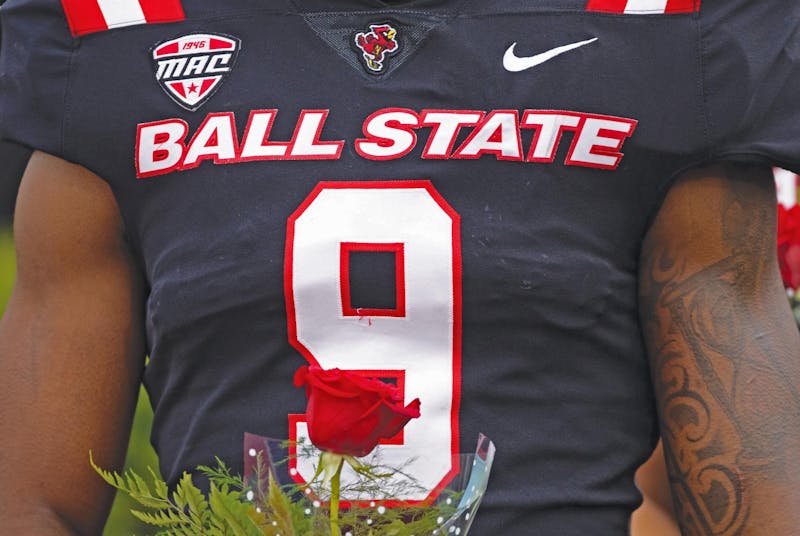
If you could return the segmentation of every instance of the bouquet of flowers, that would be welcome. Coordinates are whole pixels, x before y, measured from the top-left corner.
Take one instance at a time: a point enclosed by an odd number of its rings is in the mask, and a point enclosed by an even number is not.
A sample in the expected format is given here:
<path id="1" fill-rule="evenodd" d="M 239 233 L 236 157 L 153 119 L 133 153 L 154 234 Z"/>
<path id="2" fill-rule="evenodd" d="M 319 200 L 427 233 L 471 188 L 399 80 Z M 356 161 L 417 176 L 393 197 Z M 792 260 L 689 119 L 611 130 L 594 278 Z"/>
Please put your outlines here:
<path id="1" fill-rule="evenodd" d="M 215 467 L 200 466 L 197 471 L 209 478 L 210 488 L 207 496 L 195 486 L 189 473 L 185 473 L 173 491 L 151 471 L 150 482 L 131 470 L 122 475 L 101 469 L 90 459 L 91 464 L 106 482 L 130 495 L 141 507 L 131 513 L 143 522 L 160 528 L 160 535 L 261 536 L 377 536 L 466 535 L 485 492 L 495 450 L 491 441 L 481 435 L 475 453 L 460 456 L 454 461 L 459 474 L 423 501 L 406 500 L 420 491 L 421 486 L 405 470 L 404 464 L 386 463 L 376 448 L 381 440 L 392 438 L 412 419 L 419 417 L 421 404 L 418 399 L 404 406 L 400 390 L 392 385 L 337 369 L 326 370 L 313 366 L 300 368 L 295 375 L 295 385 L 306 389 L 308 404 L 306 414 L 309 440 L 281 441 L 246 433 L 244 441 L 244 476 L 233 475 L 221 459 Z M 307 482 L 302 478 L 303 474 L 314 474 Z"/>

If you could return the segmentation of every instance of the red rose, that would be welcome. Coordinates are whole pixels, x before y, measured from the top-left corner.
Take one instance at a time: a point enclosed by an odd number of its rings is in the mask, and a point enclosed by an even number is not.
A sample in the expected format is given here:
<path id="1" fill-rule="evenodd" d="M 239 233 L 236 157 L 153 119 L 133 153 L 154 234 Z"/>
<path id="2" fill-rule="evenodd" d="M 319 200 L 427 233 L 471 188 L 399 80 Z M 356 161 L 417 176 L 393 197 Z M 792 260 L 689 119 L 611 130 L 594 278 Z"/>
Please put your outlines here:
<path id="1" fill-rule="evenodd" d="M 376 379 L 370 379 L 338 369 L 324 370 L 317 366 L 303 366 L 295 373 L 294 384 L 298 387 L 305 386 L 308 401 L 306 415 L 310 438 L 313 444 L 321 450 L 343 455 L 364 456 L 370 453 L 381 439 L 394 437 L 412 418 L 420 417 L 420 400 L 416 399 L 406 406 L 402 405 L 402 392 L 396 387 Z"/>
<path id="2" fill-rule="evenodd" d="M 784 284 L 787 288 L 798 289 L 800 285 L 800 205 L 795 205 L 790 210 L 779 204 L 778 209 L 778 256 L 780 269 Z"/>

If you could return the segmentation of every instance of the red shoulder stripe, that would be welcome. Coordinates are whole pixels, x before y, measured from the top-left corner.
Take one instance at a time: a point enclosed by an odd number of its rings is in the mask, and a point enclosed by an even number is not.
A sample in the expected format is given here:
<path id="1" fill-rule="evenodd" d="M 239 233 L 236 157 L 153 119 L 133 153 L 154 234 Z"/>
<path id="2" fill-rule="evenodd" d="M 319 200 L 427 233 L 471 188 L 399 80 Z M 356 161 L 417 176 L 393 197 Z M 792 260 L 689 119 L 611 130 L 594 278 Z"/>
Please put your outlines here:
<path id="1" fill-rule="evenodd" d="M 88 33 L 108 29 L 102 13 L 96 0 L 62 0 L 62 4 L 72 35 L 76 36 Z"/>
<path id="2" fill-rule="evenodd" d="M 628 0 L 589 0 L 586 10 L 589 11 L 607 12 L 614 13 L 623 13 Z"/>
<path id="3" fill-rule="evenodd" d="M 665 13 L 681 13 L 698 12 L 700 8 L 700 0 L 668 0 Z"/>
<path id="4" fill-rule="evenodd" d="M 61 0 L 62 5 L 73 37 L 118 27 L 140 24 L 174 22 L 184 20 L 185 16 L 180 0 Z"/>
<path id="5" fill-rule="evenodd" d="M 169 22 L 173 22 L 186 19 L 180 0 L 139 0 L 143 12 L 148 23 Z"/>
<path id="6" fill-rule="evenodd" d="M 700 0 L 588 0 L 586 11 L 626 14 L 663 14 L 686 13 L 698 12 L 700 8 Z"/>

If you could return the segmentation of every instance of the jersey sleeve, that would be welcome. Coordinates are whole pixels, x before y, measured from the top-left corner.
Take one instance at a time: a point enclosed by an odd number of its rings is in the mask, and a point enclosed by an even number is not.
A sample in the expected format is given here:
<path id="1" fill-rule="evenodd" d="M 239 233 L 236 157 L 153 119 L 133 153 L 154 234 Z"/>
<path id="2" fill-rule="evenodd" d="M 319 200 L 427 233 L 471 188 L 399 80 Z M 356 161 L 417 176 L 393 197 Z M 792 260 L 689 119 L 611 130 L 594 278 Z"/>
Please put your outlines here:
<path id="1" fill-rule="evenodd" d="M 0 53 L 0 138 L 66 158 L 63 152 L 63 128 L 68 111 L 65 104 L 68 88 L 70 60 L 74 44 L 62 9 L 58 1 L 48 0 L 7 0 L 0 9 L 0 22 L 2 26 Z"/>
<path id="2" fill-rule="evenodd" d="M 700 26 L 700 52 L 704 71 L 703 90 L 707 128 L 710 141 L 709 153 L 710 159 L 724 159 L 767 164 L 800 171 L 800 3 L 780 1 L 720 0 L 705 0 L 701 9 Z"/>

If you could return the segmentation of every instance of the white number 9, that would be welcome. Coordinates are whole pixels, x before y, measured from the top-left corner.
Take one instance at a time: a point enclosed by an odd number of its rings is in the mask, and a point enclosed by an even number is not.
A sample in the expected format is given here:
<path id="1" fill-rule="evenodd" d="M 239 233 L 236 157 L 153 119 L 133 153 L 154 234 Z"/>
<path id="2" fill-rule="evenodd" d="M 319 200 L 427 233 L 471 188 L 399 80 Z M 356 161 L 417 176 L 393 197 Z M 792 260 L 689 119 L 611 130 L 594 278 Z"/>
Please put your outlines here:
<path id="1" fill-rule="evenodd" d="M 460 398 L 461 272 L 459 217 L 427 180 L 395 182 L 322 182 L 288 220 L 285 268 L 286 295 L 290 343 L 311 363 L 327 368 L 370 372 L 374 376 L 395 377 L 404 391 L 405 403 L 418 397 L 421 402 L 421 418 L 411 420 L 400 437 L 379 446 L 381 462 L 403 468 L 424 491 L 412 488 L 408 496 L 396 498 L 406 501 L 421 501 L 434 496 L 458 472 L 458 415 Z M 375 245 L 377 250 L 395 250 L 403 261 L 398 272 L 397 300 L 405 306 L 383 314 L 371 309 L 368 316 L 355 314 L 343 289 L 343 244 Z M 290 417 L 290 438 L 307 438 L 307 427 L 301 416 Z M 314 475 L 312 467 L 300 461 L 295 468 L 301 479 L 307 481 Z"/>

